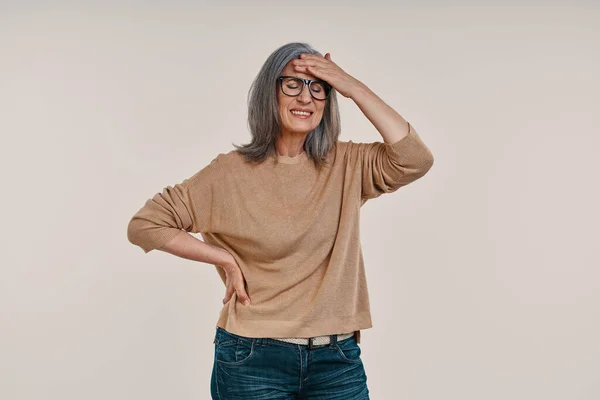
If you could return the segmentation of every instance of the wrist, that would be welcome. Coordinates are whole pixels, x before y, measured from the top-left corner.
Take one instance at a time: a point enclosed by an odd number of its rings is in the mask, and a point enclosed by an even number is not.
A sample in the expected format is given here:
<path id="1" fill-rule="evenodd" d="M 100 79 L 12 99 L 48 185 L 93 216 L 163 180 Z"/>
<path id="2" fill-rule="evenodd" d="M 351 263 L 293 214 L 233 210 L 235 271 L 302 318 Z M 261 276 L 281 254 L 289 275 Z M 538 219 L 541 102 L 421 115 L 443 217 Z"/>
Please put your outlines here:
<path id="1" fill-rule="evenodd" d="M 220 247 L 216 246 L 214 247 L 218 250 L 218 254 L 219 260 L 217 264 L 221 266 L 225 269 L 227 270 L 231 270 L 233 266 L 237 263 L 236 262 L 233 256 L 226 250 Z"/>
<path id="2" fill-rule="evenodd" d="M 356 82 L 351 90 L 349 94 L 349 98 L 356 101 L 356 99 L 361 97 L 365 95 L 369 90 L 367 86 L 363 83 L 360 81 L 356 80 Z"/>

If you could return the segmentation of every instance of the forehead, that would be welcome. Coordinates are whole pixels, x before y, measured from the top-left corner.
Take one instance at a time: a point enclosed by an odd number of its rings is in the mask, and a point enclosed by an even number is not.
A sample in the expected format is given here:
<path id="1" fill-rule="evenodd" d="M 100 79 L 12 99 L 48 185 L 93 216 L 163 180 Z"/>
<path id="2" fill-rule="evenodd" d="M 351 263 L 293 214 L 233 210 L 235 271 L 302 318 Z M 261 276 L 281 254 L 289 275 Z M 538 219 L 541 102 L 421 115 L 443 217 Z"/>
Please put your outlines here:
<path id="1" fill-rule="evenodd" d="M 288 62 L 282 71 L 281 75 L 294 76 L 298 77 L 312 80 L 317 79 L 314 75 L 295 70 L 293 65 L 292 63 L 293 59 L 292 61 Z"/>

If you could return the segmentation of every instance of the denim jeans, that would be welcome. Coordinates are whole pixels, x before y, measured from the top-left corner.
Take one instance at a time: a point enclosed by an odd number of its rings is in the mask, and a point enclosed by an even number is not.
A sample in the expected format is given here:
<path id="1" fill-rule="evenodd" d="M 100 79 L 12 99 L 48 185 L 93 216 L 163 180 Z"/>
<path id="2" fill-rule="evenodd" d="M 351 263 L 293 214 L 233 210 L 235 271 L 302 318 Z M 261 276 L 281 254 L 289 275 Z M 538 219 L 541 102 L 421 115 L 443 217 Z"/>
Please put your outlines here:
<path id="1" fill-rule="evenodd" d="M 211 394 L 213 400 L 285 400 L 318 399 L 369 400 L 366 375 L 361 357 L 361 349 L 354 336 L 340 341 L 335 340 L 331 344 L 309 346 L 283 342 L 266 338 L 252 338 L 235 335 L 221 328 L 216 327 L 214 361 L 211 379 Z"/>

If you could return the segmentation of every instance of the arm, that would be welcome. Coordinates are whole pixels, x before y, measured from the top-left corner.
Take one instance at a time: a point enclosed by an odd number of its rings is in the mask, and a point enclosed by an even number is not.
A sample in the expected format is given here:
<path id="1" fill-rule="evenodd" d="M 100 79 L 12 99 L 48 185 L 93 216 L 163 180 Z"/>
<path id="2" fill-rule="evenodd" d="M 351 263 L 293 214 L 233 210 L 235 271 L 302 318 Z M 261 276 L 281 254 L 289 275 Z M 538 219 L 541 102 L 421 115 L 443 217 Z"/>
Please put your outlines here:
<path id="1" fill-rule="evenodd" d="M 357 81 L 349 97 L 354 101 L 364 114 L 375 127 L 383 137 L 385 143 L 393 144 L 408 135 L 409 129 L 408 124 L 406 120 L 365 85 L 361 82 Z"/>
<path id="2" fill-rule="evenodd" d="M 434 161 L 433 155 L 410 124 L 392 108 L 361 82 L 357 82 L 350 95 L 357 105 L 379 132 L 383 138 L 385 142 L 361 143 L 354 145 L 357 149 L 357 155 L 362 167 L 362 189 L 361 198 L 365 201 L 379 196 L 384 193 L 390 193 L 418 179 L 427 173 L 432 166 Z"/>
<path id="3" fill-rule="evenodd" d="M 191 235 L 182 229 L 174 238 L 157 250 L 163 251 L 186 259 L 215 265 L 224 266 L 235 263 L 233 256 L 224 249 L 204 242 Z"/>
<path id="4" fill-rule="evenodd" d="M 218 187 L 217 183 L 222 173 L 217 158 L 208 165 L 190 177 L 172 186 L 168 186 L 145 202 L 144 206 L 140 208 L 130 220 L 127 229 L 128 240 L 141 248 L 147 253 L 152 250 L 162 248 L 183 231 L 195 233 L 210 231 L 213 226 L 215 209 L 216 205 L 213 200 L 217 195 Z M 189 251 L 189 239 L 183 250 Z"/>
<path id="5" fill-rule="evenodd" d="M 361 196 L 363 200 L 376 197 L 384 193 L 390 193 L 426 174 L 433 164 L 433 155 L 417 134 L 413 127 L 364 84 L 347 73 L 331 60 L 331 56 L 328 52 L 324 58 L 318 55 L 302 54 L 300 60 L 294 60 L 295 69 L 299 71 L 305 71 L 329 83 L 338 93 L 354 101 L 383 137 L 384 142 L 362 143 L 350 143 L 347 150 L 347 156 L 352 168 L 360 169 L 362 180 L 362 187 Z"/>
<path id="6" fill-rule="evenodd" d="M 338 92 L 345 97 L 350 98 L 356 103 L 364 114 L 374 125 L 383 137 L 385 142 L 390 144 L 397 142 L 407 135 L 409 131 L 407 121 L 402 118 L 397 112 L 388 105 L 365 85 L 357 79 L 347 73 L 334 62 L 333 62 L 329 53 L 326 53 L 324 58 L 318 55 L 308 54 L 302 54 L 299 59 L 293 61 L 296 70 L 305 72 L 314 75 L 318 78 L 326 81 Z"/>
<path id="7" fill-rule="evenodd" d="M 223 303 L 227 302 L 236 291 L 238 301 L 244 303 L 250 300 L 245 288 L 245 281 L 241 270 L 234 257 L 226 249 L 206 243 L 187 233 L 208 232 L 214 227 L 213 215 L 218 209 L 213 199 L 218 196 L 218 184 L 222 175 L 222 168 L 217 157 L 207 166 L 189 178 L 173 186 L 167 186 L 162 192 L 155 195 L 130 219 L 127 229 L 127 237 L 130 242 L 140 247 L 147 253 L 155 249 L 187 259 L 215 265 L 222 268 L 217 270 L 227 287 Z"/>
<path id="8" fill-rule="evenodd" d="M 226 284 L 226 291 L 223 300 L 223 304 L 227 303 L 235 291 L 237 294 L 237 299 L 241 304 L 248 305 L 250 300 L 245 288 L 245 279 L 239 266 L 232 255 L 224 249 L 207 243 L 194 237 L 184 230 L 180 230 L 173 239 L 157 249 L 186 259 L 215 265 L 222 268 L 224 272 L 219 272 Z"/>

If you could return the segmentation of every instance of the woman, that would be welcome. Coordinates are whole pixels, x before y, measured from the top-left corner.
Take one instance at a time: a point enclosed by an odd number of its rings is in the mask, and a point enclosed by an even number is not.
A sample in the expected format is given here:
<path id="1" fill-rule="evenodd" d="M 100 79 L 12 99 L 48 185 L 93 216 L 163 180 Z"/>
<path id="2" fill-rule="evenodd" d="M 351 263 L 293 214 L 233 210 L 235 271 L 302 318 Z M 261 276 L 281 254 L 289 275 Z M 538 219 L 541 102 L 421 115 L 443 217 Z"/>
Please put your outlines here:
<path id="1" fill-rule="evenodd" d="M 433 165 L 433 155 L 408 122 L 385 103 L 364 84 L 341 69 L 327 52 L 325 57 L 305 43 L 289 43 L 273 52 L 262 67 L 249 92 L 249 123 L 252 139 L 250 143 L 218 156 L 192 176 L 154 196 L 130 219 L 127 238 L 146 252 L 157 249 L 188 259 L 215 265 L 226 288 L 223 307 L 216 325 L 214 363 L 211 381 L 211 392 L 214 399 L 368 399 L 367 379 L 361 357 L 360 330 L 372 327 L 367 286 L 359 235 L 359 209 L 367 200 L 392 192 L 424 175 Z M 339 140 L 340 124 L 336 92 L 353 100 L 381 134 L 384 142 L 360 143 Z M 201 233 L 204 242 L 187 233 Z"/>

